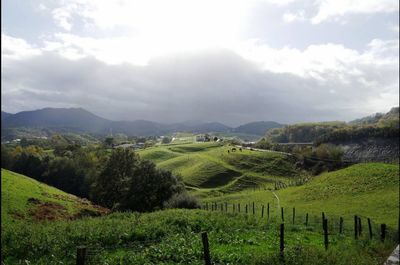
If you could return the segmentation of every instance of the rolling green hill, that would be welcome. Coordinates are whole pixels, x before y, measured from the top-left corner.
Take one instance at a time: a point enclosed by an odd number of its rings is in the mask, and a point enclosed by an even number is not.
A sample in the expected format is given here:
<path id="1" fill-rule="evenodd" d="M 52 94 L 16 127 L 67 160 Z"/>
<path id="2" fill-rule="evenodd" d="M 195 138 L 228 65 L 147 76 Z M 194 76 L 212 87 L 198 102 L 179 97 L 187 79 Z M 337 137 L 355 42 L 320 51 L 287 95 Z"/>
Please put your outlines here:
<path id="1" fill-rule="evenodd" d="M 307 212 L 318 216 L 324 211 L 327 215 L 347 217 L 348 221 L 355 215 L 359 215 L 371 218 L 374 222 L 385 223 L 393 228 L 397 228 L 399 215 L 398 211 L 399 205 L 399 169 L 398 165 L 378 163 L 365 163 L 351 166 L 347 168 L 323 174 L 315 177 L 304 185 L 275 191 L 275 193 L 279 199 L 279 206 L 286 208 L 290 215 L 292 207 L 296 207 L 297 211 L 303 215 Z M 204 199 L 204 202 L 216 202 L 245 203 L 254 202 L 258 205 L 270 203 L 273 214 L 276 215 L 280 214 L 278 207 L 278 202 L 272 191 L 263 190 L 252 192 L 242 192 L 211 198 Z"/>
<path id="2" fill-rule="evenodd" d="M 25 176 L 5 169 L 1 169 L 1 183 L 2 187 L 1 196 L 1 215 L 2 223 L 19 220 L 32 221 L 52 220 L 73 219 L 84 216 L 98 216 L 109 211 L 106 209 L 92 204 L 88 201 L 69 194 Z"/>
<path id="3" fill-rule="evenodd" d="M 241 151 L 236 147 L 236 151 L 232 152 L 232 146 L 224 145 L 217 143 L 196 143 L 196 144 L 162 145 L 137 152 L 142 158 L 151 160 L 156 163 L 158 167 L 170 170 L 175 174 L 181 175 L 186 185 L 193 188 L 198 192 L 216 191 L 224 193 L 235 191 L 257 186 L 273 187 L 276 180 L 287 182 L 295 178 L 304 177 L 307 173 L 296 170 L 292 160 L 286 156 L 278 153 L 253 151 L 244 149 Z"/>

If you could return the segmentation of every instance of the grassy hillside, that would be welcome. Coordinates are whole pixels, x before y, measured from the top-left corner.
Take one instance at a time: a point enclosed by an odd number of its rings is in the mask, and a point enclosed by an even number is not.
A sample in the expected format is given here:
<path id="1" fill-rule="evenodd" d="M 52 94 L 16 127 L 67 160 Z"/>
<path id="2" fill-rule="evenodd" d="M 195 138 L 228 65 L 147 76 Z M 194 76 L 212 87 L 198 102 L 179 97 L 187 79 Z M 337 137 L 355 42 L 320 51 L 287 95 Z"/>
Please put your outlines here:
<path id="1" fill-rule="evenodd" d="M 195 143 L 197 144 L 162 145 L 137 152 L 142 158 L 151 160 L 156 163 L 158 167 L 170 170 L 175 174 L 181 175 L 186 185 L 195 189 L 199 192 L 205 192 L 204 197 L 211 188 L 215 192 L 225 193 L 244 189 L 256 186 L 273 187 L 276 180 L 285 182 L 295 178 L 301 177 L 306 174 L 295 169 L 293 161 L 289 158 L 283 155 L 275 153 L 246 150 L 240 151 L 237 147 L 235 152 L 232 152 L 232 146 L 224 145 L 217 143 Z"/>
<path id="2" fill-rule="evenodd" d="M 314 178 L 303 186 L 291 187 L 274 192 L 279 197 L 279 206 L 284 207 L 290 216 L 292 207 L 296 207 L 299 216 L 304 216 L 306 212 L 318 216 L 324 211 L 327 215 L 347 217 L 349 221 L 355 214 L 371 218 L 374 222 L 381 223 L 385 223 L 393 228 L 397 228 L 399 215 L 398 211 L 399 203 L 399 169 L 398 165 L 378 163 L 367 163 L 363 164 L 359 164 L 340 170 L 323 174 Z M 263 190 L 253 192 L 249 191 L 211 198 L 204 199 L 205 202 L 215 202 L 245 203 L 254 202 L 258 205 L 270 203 L 271 207 L 271 212 L 275 215 L 279 215 L 278 205 L 278 201 L 272 191 Z"/>
<path id="3" fill-rule="evenodd" d="M 77 216 L 102 210 L 82 200 L 29 178 L 6 170 L 2 170 L 2 225 L 1 248 L 2 262 L 6 264 L 75 264 L 77 246 L 85 245 L 89 254 L 87 264 L 204 264 L 200 232 L 207 230 L 212 261 L 216 264 L 277 265 L 282 263 L 279 254 L 279 219 L 276 211 L 278 204 L 271 191 L 243 191 L 232 188 L 237 184 L 249 181 L 262 182 L 275 176 L 266 173 L 277 174 L 277 179 L 296 175 L 296 171 L 290 167 L 290 162 L 280 155 L 243 150 L 228 154 L 227 147 L 210 144 L 203 145 L 163 146 L 143 151 L 141 155 L 158 159 L 160 167 L 164 163 L 172 163 L 177 160 L 182 164 L 176 167 L 183 172 L 188 171 L 186 178 L 204 183 L 201 177 L 211 172 L 209 179 L 225 179 L 214 174 L 220 172 L 215 166 L 241 173 L 222 188 L 230 190 L 233 194 L 207 199 L 211 201 L 248 203 L 254 201 L 259 204 L 271 202 L 273 216 L 269 219 L 260 217 L 260 207 L 256 215 L 240 213 L 198 210 L 166 210 L 149 213 L 114 213 L 107 216 L 72 220 Z M 359 164 L 339 171 L 322 174 L 305 185 L 277 191 L 281 205 L 287 209 L 295 205 L 301 219 L 304 212 L 319 214 L 322 206 L 329 219 L 329 249 L 325 251 L 320 219 L 311 219 L 307 227 L 299 220 L 293 225 L 287 213 L 285 219 L 285 264 L 309 265 L 324 264 L 336 265 L 359 264 L 371 265 L 383 264 L 395 244 L 393 231 L 398 217 L 398 166 L 383 164 Z M 333 215 L 343 215 L 346 221 L 355 213 L 373 218 L 374 237 L 371 241 L 365 231 L 357 242 L 353 238 L 352 228 L 346 223 L 344 233 L 340 234 L 334 224 Z M 380 243 L 378 235 L 379 222 L 386 222 L 391 228 L 385 243 Z M 219 194 L 220 188 L 203 188 L 196 192 Z M 33 222 L 38 217 L 57 222 Z M 205 174 L 196 176 L 198 169 Z M 186 162 L 187 156 L 193 164 Z M 17 222 L 18 218 L 27 222 Z M 348 207 L 351 211 L 346 213 Z"/>
<path id="4" fill-rule="evenodd" d="M 1 168 L 1 183 L 2 187 L 1 196 L 1 215 L 2 223 L 5 223 L 18 220 L 34 221 L 51 220 L 72 219 L 83 216 L 90 215 L 99 215 L 108 211 L 106 209 L 93 205 L 89 201 L 81 199 L 77 197 L 61 191 L 53 187 L 46 185 L 28 177 Z"/>

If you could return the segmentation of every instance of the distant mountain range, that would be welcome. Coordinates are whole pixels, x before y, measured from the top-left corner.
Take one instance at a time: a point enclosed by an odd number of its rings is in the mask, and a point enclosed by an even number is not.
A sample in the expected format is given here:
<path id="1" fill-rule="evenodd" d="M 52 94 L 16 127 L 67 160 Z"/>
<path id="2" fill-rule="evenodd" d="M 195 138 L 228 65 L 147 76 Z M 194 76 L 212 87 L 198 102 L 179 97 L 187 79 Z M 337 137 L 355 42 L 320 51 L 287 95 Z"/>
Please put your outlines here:
<path id="1" fill-rule="evenodd" d="M 269 129 L 282 127 L 284 125 L 271 121 L 264 121 L 247 123 L 236 128 L 230 127 L 218 122 L 212 122 L 190 121 L 180 123 L 168 124 L 163 124 L 146 120 L 124 121 L 113 121 L 98 116 L 82 108 L 45 108 L 43 109 L 28 111 L 24 111 L 13 114 L 1 111 L 1 126 L 2 130 L 13 128 L 24 128 L 47 129 L 64 132 L 68 131 L 82 133 L 107 134 L 111 132 L 116 133 L 122 133 L 132 136 L 157 136 L 175 132 L 190 132 L 197 133 L 220 132 L 227 132 L 242 133 L 263 136 Z"/>

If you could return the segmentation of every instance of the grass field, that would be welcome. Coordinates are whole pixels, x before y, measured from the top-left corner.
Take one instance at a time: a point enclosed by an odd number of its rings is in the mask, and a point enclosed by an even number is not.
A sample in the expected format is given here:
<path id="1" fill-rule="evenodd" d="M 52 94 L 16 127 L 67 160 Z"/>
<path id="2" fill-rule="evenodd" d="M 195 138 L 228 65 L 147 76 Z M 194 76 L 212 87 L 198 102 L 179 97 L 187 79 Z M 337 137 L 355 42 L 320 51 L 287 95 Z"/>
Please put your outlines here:
<path id="1" fill-rule="evenodd" d="M 1 196 L 1 217 L 2 223 L 7 223 L 12 221 L 25 220 L 52 220 L 71 219 L 79 217 L 83 215 L 96 215 L 107 212 L 107 209 L 92 205 L 90 202 L 69 194 L 25 176 L 1 168 L 1 185 L 2 189 Z"/>
<path id="2" fill-rule="evenodd" d="M 273 187 L 276 180 L 287 182 L 296 178 L 307 176 L 307 173 L 296 170 L 291 159 L 283 155 L 274 153 L 245 150 L 232 152 L 232 147 L 216 143 L 196 143 L 194 144 L 164 145 L 146 149 L 138 152 L 142 158 L 151 160 L 156 163 L 158 167 L 170 170 L 174 173 L 182 176 L 186 185 L 194 189 L 199 196 L 207 196 L 211 188 L 213 193 L 220 194 L 243 190 L 250 187 Z"/>
<path id="3" fill-rule="evenodd" d="M 279 207 L 284 207 L 288 216 L 292 214 L 292 208 L 295 207 L 298 215 L 304 217 L 306 213 L 319 216 L 324 212 L 329 216 L 330 215 L 337 217 L 341 216 L 348 220 L 352 220 L 354 215 L 358 215 L 371 218 L 375 222 L 380 223 L 384 223 L 393 228 L 397 229 L 399 214 L 399 169 L 398 165 L 378 163 L 367 163 L 363 164 L 358 164 L 337 171 L 326 173 L 315 177 L 305 185 L 286 188 L 275 192 L 279 199 Z M 278 201 L 272 191 L 266 190 L 259 190 L 255 191 L 247 190 L 249 191 L 239 192 L 222 196 L 210 197 L 203 199 L 204 202 L 216 202 L 241 203 L 243 204 L 255 202 L 258 207 L 257 212 L 261 206 L 270 203 L 272 215 L 280 215 L 280 210 L 278 207 Z"/>
<path id="4" fill-rule="evenodd" d="M 75 264 L 76 246 L 87 246 L 90 260 L 86 264 L 204 264 L 202 252 L 201 232 L 207 230 L 212 261 L 216 264 L 282 264 L 279 257 L 279 231 L 277 222 L 241 214 L 228 214 L 198 210 L 166 210 L 147 214 L 127 213 L 115 213 L 105 217 L 89 218 L 69 222 L 63 221 L 47 223 L 16 223 L 2 226 L 2 255 L 4 264 Z M 318 227 L 287 224 L 285 228 L 285 264 L 372 264 L 382 264 L 393 247 L 394 243 L 390 238 L 383 243 L 376 239 L 370 240 L 364 236 L 356 241 L 352 239 L 352 235 L 346 233 L 342 235 L 334 234 L 330 235 L 330 244 L 327 252 L 324 248 L 323 237 Z"/>
<path id="5" fill-rule="evenodd" d="M 190 191 L 200 199 L 203 205 L 208 204 L 208 210 L 166 210 L 149 213 L 113 213 L 106 216 L 87 217 L 97 211 L 105 213 L 105 209 L 98 208 L 85 201 L 21 175 L 2 169 L 2 250 L 3 264 L 75 264 L 76 246 L 85 245 L 89 254 L 88 264 L 204 264 L 200 232 L 207 231 L 212 261 L 216 264 L 282 264 L 313 265 L 382 264 L 394 248 L 397 234 L 399 198 L 399 165 L 376 163 L 359 164 L 311 178 L 305 185 L 273 190 L 275 180 L 289 181 L 307 173 L 297 171 L 290 159 L 280 154 L 246 150 L 227 153 L 232 148 L 214 143 L 163 145 L 139 151 L 139 156 L 156 162 L 158 166 L 182 175 Z M 285 250 L 283 263 L 279 254 L 279 225 L 285 222 Z M 353 219 L 355 213 L 362 218 L 363 232 L 358 240 L 354 240 Z M 325 251 L 321 221 L 322 210 L 328 220 L 329 248 Z M 379 239 L 380 223 L 388 224 L 388 236 L 383 244 Z M 366 217 L 372 218 L 373 239 L 369 238 L 366 223 Z M 344 218 L 343 234 L 339 233 L 339 216 Z M 280 207 L 284 207 L 284 221 L 280 220 Z M 219 208 L 211 212 L 211 205 L 214 201 Z M 270 203 L 270 217 L 268 220 L 266 205 Z M 305 213 L 310 213 L 307 227 L 305 221 Z M 292 207 L 297 209 L 293 224 Z M 261 217 L 262 204 L 265 211 Z M 253 201 L 255 206 L 254 215 L 252 209 Z M 238 203 L 242 205 L 238 214 Z"/>

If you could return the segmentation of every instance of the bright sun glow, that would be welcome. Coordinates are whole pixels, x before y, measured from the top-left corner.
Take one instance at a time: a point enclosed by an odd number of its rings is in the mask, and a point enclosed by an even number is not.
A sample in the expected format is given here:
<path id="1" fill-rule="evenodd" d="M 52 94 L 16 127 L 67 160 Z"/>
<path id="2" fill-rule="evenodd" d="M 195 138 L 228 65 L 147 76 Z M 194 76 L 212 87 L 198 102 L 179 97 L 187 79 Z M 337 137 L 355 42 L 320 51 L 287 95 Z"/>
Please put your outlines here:
<path id="1" fill-rule="evenodd" d="M 102 1 L 102 4 L 92 2 L 91 8 L 86 9 L 84 14 L 89 22 L 93 22 L 97 26 L 104 29 L 118 28 L 119 27 L 129 30 L 130 34 L 129 38 L 132 40 L 134 47 L 140 47 L 141 55 L 145 57 L 159 55 L 174 52 L 179 52 L 212 47 L 231 47 L 238 41 L 245 19 L 249 4 L 244 1 L 236 1 L 222 0 L 218 1 L 206 0 L 199 1 L 193 0 L 172 0 L 168 1 L 152 0 L 147 1 L 122 1 L 118 3 L 110 1 Z"/>

